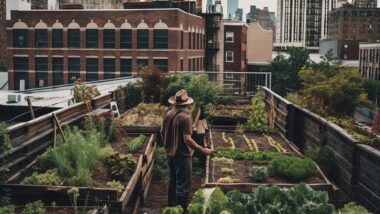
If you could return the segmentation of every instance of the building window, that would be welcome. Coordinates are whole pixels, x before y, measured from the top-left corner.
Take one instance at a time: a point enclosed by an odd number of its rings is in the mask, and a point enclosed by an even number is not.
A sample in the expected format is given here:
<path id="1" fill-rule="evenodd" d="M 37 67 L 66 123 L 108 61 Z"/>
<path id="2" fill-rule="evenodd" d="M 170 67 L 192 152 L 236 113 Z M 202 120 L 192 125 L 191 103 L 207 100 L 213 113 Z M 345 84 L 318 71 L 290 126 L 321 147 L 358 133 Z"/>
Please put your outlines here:
<path id="1" fill-rule="evenodd" d="M 63 69 L 64 67 L 63 62 L 63 58 L 53 58 L 53 85 L 63 85 L 64 83 Z"/>
<path id="2" fill-rule="evenodd" d="M 29 81 L 28 62 L 28 58 L 26 57 L 14 57 L 14 90 L 18 90 L 27 89 L 29 88 Z"/>
<path id="3" fill-rule="evenodd" d="M 192 49 L 196 49 L 196 33 L 193 33 L 192 36 L 193 41 L 192 44 Z"/>
<path id="4" fill-rule="evenodd" d="M 96 58 L 87 58 L 86 61 L 86 81 L 88 82 L 93 81 L 97 81 L 98 79 L 98 59 Z"/>
<path id="5" fill-rule="evenodd" d="M 233 51 L 226 51 L 226 57 L 225 61 L 228 62 L 234 62 L 234 55 Z"/>
<path id="6" fill-rule="evenodd" d="M 148 49 L 149 47 L 149 30 L 145 29 L 138 29 L 137 32 L 137 48 L 140 49 Z"/>
<path id="7" fill-rule="evenodd" d="M 55 48 L 63 48 L 63 29 L 52 29 L 52 47 Z"/>
<path id="8" fill-rule="evenodd" d="M 155 67 L 159 69 L 159 70 L 163 72 L 167 72 L 168 70 L 168 59 L 154 59 L 154 63 Z"/>
<path id="9" fill-rule="evenodd" d="M 147 59 L 137 59 L 137 70 L 138 70 L 146 66 L 149 66 L 149 60 Z"/>
<path id="10" fill-rule="evenodd" d="M 188 59 L 188 70 L 191 71 L 192 71 L 192 66 L 191 68 L 192 63 L 192 59 Z"/>
<path id="11" fill-rule="evenodd" d="M 234 41 L 234 33 L 232 32 L 226 32 L 225 38 L 225 42 L 228 43 L 233 43 Z"/>
<path id="12" fill-rule="evenodd" d="M 120 48 L 125 49 L 131 49 L 132 47 L 132 30 L 130 29 L 121 29 L 120 32 Z"/>
<path id="13" fill-rule="evenodd" d="M 35 58 L 35 68 L 36 78 L 36 82 L 35 86 L 38 87 L 44 87 L 48 86 L 48 58 L 44 57 L 45 58 L 40 57 L 39 58 Z"/>
<path id="14" fill-rule="evenodd" d="M 184 63 L 182 58 L 180 61 L 180 71 L 183 71 L 184 69 Z"/>
<path id="15" fill-rule="evenodd" d="M 121 77 L 125 77 L 132 76 L 132 60 L 130 59 L 121 59 L 120 62 L 120 69 Z"/>
<path id="16" fill-rule="evenodd" d="M 86 48 L 98 48 L 98 29 L 86 29 Z"/>
<path id="17" fill-rule="evenodd" d="M 191 32 L 188 32 L 188 49 L 191 49 L 191 42 L 192 38 L 191 40 L 192 34 Z"/>
<path id="18" fill-rule="evenodd" d="M 181 41 L 181 49 L 185 48 L 184 47 L 184 33 L 185 32 L 181 31 L 181 39 L 180 37 Z"/>
<path id="19" fill-rule="evenodd" d="M 168 47 L 168 30 L 166 29 L 155 29 L 154 32 L 154 49 L 167 49 Z"/>
<path id="20" fill-rule="evenodd" d="M 104 29 L 103 32 L 103 36 L 104 34 L 103 39 L 104 43 L 103 47 L 106 48 L 115 48 L 115 30 L 113 29 Z"/>
<path id="21" fill-rule="evenodd" d="M 35 29 L 35 47 L 38 48 L 47 48 L 48 46 L 47 29 Z"/>
<path id="22" fill-rule="evenodd" d="M 68 48 L 80 48 L 80 30 L 78 29 L 68 29 Z"/>
<path id="23" fill-rule="evenodd" d="M 28 47 L 28 29 L 14 29 L 13 32 L 13 47 L 19 48 L 23 48 Z"/>
<path id="24" fill-rule="evenodd" d="M 105 58 L 103 64 L 104 78 L 102 79 L 114 79 L 115 77 L 115 59 L 113 58 Z"/>
<path id="25" fill-rule="evenodd" d="M 69 83 L 73 83 L 77 80 L 80 79 L 80 58 L 68 58 L 68 75 Z"/>

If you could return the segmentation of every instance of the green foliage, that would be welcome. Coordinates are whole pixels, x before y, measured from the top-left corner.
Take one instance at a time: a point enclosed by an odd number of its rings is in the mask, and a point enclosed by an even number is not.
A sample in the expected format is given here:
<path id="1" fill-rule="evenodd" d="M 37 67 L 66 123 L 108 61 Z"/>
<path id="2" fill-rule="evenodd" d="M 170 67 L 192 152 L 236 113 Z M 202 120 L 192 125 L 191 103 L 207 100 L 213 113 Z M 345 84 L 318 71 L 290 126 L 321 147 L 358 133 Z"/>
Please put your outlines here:
<path id="1" fill-rule="evenodd" d="M 13 205 L 6 205 L 8 206 L 0 207 L 0 214 L 15 214 L 15 206 Z"/>
<path id="2" fill-rule="evenodd" d="M 7 125 L 4 123 L 0 123 L 0 166 L 4 166 L 6 167 L 8 163 L 7 162 L 6 158 L 7 154 L 12 148 L 11 142 L 8 134 Z M 0 170 L 0 183 L 3 183 L 7 178 L 7 173 L 8 169 L 6 168 Z M 1 193 L 2 193 L 1 189 L 0 192 Z"/>
<path id="3" fill-rule="evenodd" d="M 128 152 L 133 154 L 137 152 L 139 150 L 140 150 L 143 145 L 146 138 L 146 136 L 144 135 L 139 135 L 139 136 L 135 138 L 128 143 Z"/>
<path id="4" fill-rule="evenodd" d="M 47 172 L 39 174 L 40 173 L 34 172 L 31 176 L 24 178 L 21 182 L 21 184 L 26 185 L 60 185 L 62 182 L 61 178 L 58 176 L 54 170 L 48 170 Z"/>
<path id="5" fill-rule="evenodd" d="M 226 175 L 231 175 L 235 174 L 235 170 L 231 168 L 230 168 L 225 167 L 221 168 L 221 171 L 223 175 L 228 176 Z"/>
<path id="6" fill-rule="evenodd" d="M 262 182 L 266 181 L 267 177 L 268 179 L 268 175 L 267 168 L 265 167 L 253 167 L 253 169 L 251 177 L 253 181 L 258 182 Z"/>
<path id="7" fill-rule="evenodd" d="M 216 98 L 216 100 L 215 104 L 224 105 L 230 105 L 235 103 L 235 99 L 231 96 L 220 96 Z"/>
<path id="8" fill-rule="evenodd" d="M 279 155 L 272 160 L 270 162 L 268 166 L 268 171 L 270 175 L 277 176 L 287 179 L 295 181 L 298 181 L 306 179 L 316 174 L 317 170 L 316 166 L 312 159 L 308 158 L 303 159 L 295 157 Z"/>
<path id="9" fill-rule="evenodd" d="M 227 193 L 228 201 L 225 208 L 232 213 L 244 214 L 261 213 L 270 213 L 293 214 L 334 214 L 334 206 L 328 203 L 328 196 L 326 192 L 319 191 L 315 191 L 305 184 L 301 183 L 289 189 L 274 187 L 262 186 L 252 189 L 252 193 L 242 193 L 235 190 Z"/>
<path id="10" fill-rule="evenodd" d="M 363 206 L 358 205 L 354 202 L 349 202 L 351 203 L 346 204 L 343 208 L 338 211 L 337 214 L 370 214 L 370 212 L 366 210 Z"/>
<path id="11" fill-rule="evenodd" d="M 308 146 L 306 149 L 305 155 L 315 161 L 315 162 L 323 167 L 328 167 L 324 169 L 326 169 L 328 173 L 334 161 L 334 157 L 332 151 L 326 147 L 316 147 Z"/>
<path id="12" fill-rule="evenodd" d="M 44 207 L 44 203 L 43 205 L 42 201 L 34 201 L 36 202 L 26 204 L 24 209 L 23 210 L 21 214 L 45 214 L 46 212 L 45 208 Z"/>
<path id="13" fill-rule="evenodd" d="M 165 97 L 168 98 L 171 96 L 175 95 L 176 92 L 182 89 L 186 89 L 188 93 L 194 100 L 194 101 L 198 106 L 203 107 L 210 103 L 212 104 L 216 103 L 218 95 L 221 93 L 221 88 L 215 83 L 209 80 L 206 75 L 197 76 L 193 75 L 179 75 L 175 81 L 171 82 L 168 86 L 165 91 Z M 166 104 L 167 99 L 163 100 Z"/>
<path id="14" fill-rule="evenodd" d="M 311 102 L 318 105 L 323 109 L 326 108 L 331 114 L 340 115 L 352 115 L 353 112 L 356 105 L 369 103 L 367 101 L 367 94 L 362 91 L 364 91 L 363 84 L 364 81 L 357 69 L 351 68 L 340 67 L 335 70 L 334 69 L 322 70 L 316 69 L 315 66 L 302 69 L 299 73 L 299 77 L 303 84 L 302 94 Z"/>
<path id="15" fill-rule="evenodd" d="M 179 205 L 175 207 L 167 207 L 163 210 L 162 214 L 182 214 L 184 212 L 183 208 Z"/>
<path id="16" fill-rule="evenodd" d="M 100 93 L 95 85 L 93 85 L 89 86 L 79 80 L 77 81 L 76 81 L 73 90 L 74 98 L 76 102 L 88 101 L 100 95 Z"/>
<path id="17" fill-rule="evenodd" d="M 140 73 L 142 80 L 141 84 L 142 92 L 142 100 L 145 102 L 149 103 L 151 102 L 158 103 L 163 101 L 163 95 L 164 89 L 168 83 L 165 79 L 165 73 L 162 72 L 158 69 L 146 66 L 141 69 L 140 68 Z"/>
<path id="18" fill-rule="evenodd" d="M 269 125 L 268 119 L 268 115 L 265 108 L 264 93 L 262 90 L 258 90 L 255 96 L 252 98 L 251 103 L 251 107 L 247 123 L 247 129 L 258 133 L 264 133 L 273 132 Z"/>
<path id="19" fill-rule="evenodd" d="M 70 199 L 71 205 L 72 205 L 74 209 L 74 213 L 77 214 L 78 212 L 78 208 L 77 204 L 78 198 L 80 194 L 79 193 L 79 189 L 76 187 L 71 187 L 73 188 L 69 189 L 67 193 Z"/>
<path id="20" fill-rule="evenodd" d="M 306 49 L 296 48 L 292 48 L 288 50 L 289 58 L 282 55 L 278 55 L 272 62 L 270 71 L 272 72 L 272 90 L 282 96 L 286 96 L 287 89 L 296 90 L 301 89 L 301 84 L 298 75 L 299 70 L 309 63 L 309 54 Z"/>
<path id="21" fill-rule="evenodd" d="M 121 181 L 127 181 L 131 176 L 134 172 L 136 167 L 136 162 L 134 159 L 132 154 L 127 155 L 119 153 L 115 153 L 115 154 L 106 158 L 105 163 L 106 164 L 109 171 L 109 173 L 112 178 L 113 179 Z"/>
<path id="22" fill-rule="evenodd" d="M 214 153 L 215 158 L 216 157 L 220 157 L 229 158 L 235 160 L 250 160 L 259 162 L 262 161 L 267 161 L 271 160 L 277 156 L 278 156 L 278 154 L 271 152 L 257 152 L 243 151 L 235 150 L 233 151 L 218 151 Z"/>
<path id="23" fill-rule="evenodd" d="M 202 213 L 213 214 L 220 214 L 224 209 L 227 202 L 227 198 L 222 191 L 218 188 L 213 188 L 211 189 L 203 189 L 196 191 L 194 195 L 191 203 L 189 204 L 188 209 L 189 214 L 198 214 Z"/>
<path id="24" fill-rule="evenodd" d="M 363 85 L 365 91 L 368 95 L 368 99 L 372 101 L 373 102 L 375 102 L 380 99 L 380 82 L 376 80 L 371 80 L 365 79 Z"/>
<path id="25" fill-rule="evenodd" d="M 169 171 L 167 163 L 167 158 L 165 150 L 163 147 L 157 147 L 153 157 L 154 158 L 153 173 L 153 180 L 159 181 L 164 180 L 166 180 L 168 177 Z"/>
<path id="26" fill-rule="evenodd" d="M 58 176 L 66 180 L 72 185 L 76 186 L 76 181 L 84 181 L 83 179 L 86 178 L 86 184 L 91 176 L 91 172 L 96 162 L 101 161 L 104 159 L 102 147 L 102 133 L 100 133 L 95 130 L 89 130 L 85 135 L 76 127 L 72 128 L 68 128 L 65 133 L 66 142 L 64 144 L 62 139 L 58 139 L 58 146 L 50 149 L 44 154 L 38 157 L 36 161 L 36 165 L 42 172 L 51 169 L 56 169 Z M 77 184 L 83 185 L 83 182 Z"/>
<path id="27" fill-rule="evenodd" d="M 123 193 L 124 188 L 125 188 L 123 184 L 122 184 L 118 181 L 113 180 L 112 182 L 107 182 L 107 186 L 112 189 L 116 190 L 116 191 L 121 193 L 122 191 Z"/>
<path id="28" fill-rule="evenodd" d="M 132 83 L 128 83 L 124 89 L 125 97 L 126 97 L 125 102 L 125 108 L 128 109 L 132 108 L 139 104 L 142 100 L 142 89 L 140 84 Z"/>
<path id="29" fill-rule="evenodd" d="M 169 109 L 165 106 L 159 104 L 147 103 L 140 103 L 139 105 L 133 108 L 125 114 L 120 117 L 117 121 L 119 122 L 116 122 L 120 124 L 123 126 L 160 126 L 162 125 L 165 114 L 168 110 Z"/>
<path id="30" fill-rule="evenodd" d="M 290 92 L 292 93 L 287 93 L 286 97 L 284 98 L 287 100 L 292 103 L 297 105 L 303 108 L 306 107 L 306 106 L 303 100 L 302 96 L 299 95 L 298 92 Z"/>

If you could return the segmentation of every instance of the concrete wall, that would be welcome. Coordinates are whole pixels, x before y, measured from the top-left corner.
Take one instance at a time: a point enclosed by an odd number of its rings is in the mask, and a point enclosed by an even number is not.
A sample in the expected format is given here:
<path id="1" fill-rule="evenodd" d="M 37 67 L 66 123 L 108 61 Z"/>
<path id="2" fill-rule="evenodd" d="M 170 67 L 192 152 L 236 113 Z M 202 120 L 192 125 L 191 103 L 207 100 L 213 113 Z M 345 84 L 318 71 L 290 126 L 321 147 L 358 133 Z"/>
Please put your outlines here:
<path id="1" fill-rule="evenodd" d="M 247 33 L 247 58 L 248 62 L 267 62 L 272 60 L 273 37 L 273 35 L 272 37 L 273 31 L 267 30 L 262 29 L 260 25 L 257 23 L 248 23 L 249 27 Z"/>

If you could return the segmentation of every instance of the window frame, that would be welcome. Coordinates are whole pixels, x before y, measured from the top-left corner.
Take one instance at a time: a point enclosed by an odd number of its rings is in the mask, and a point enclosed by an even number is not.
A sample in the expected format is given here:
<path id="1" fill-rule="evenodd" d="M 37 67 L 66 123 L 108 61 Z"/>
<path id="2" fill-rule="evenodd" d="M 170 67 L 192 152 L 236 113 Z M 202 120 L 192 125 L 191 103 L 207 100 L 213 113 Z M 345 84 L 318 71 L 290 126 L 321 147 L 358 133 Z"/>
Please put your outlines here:
<path id="1" fill-rule="evenodd" d="M 99 34 L 98 29 L 86 29 L 86 48 L 97 48 L 99 47 L 98 40 L 99 39 L 98 34 Z"/>
<path id="2" fill-rule="evenodd" d="M 106 49 L 114 49 L 116 44 L 116 30 L 114 29 L 103 29 L 103 48 Z"/>
<path id="3" fill-rule="evenodd" d="M 132 47 L 132 29 L 120 29 L 120 49 L 131 49 Z"/>
<path id="4" fill-rule="evenodd" d="M 225 54 L 225 62 L 229 63 L 233 63 L 234 61 L 234 52 L 232 51 L 226 51 Z M 229 57 L 228 54 L 231 54 L 231 60 L 228 60 Z"/>
<path id="5" fill-rule="evenodd" d="M 81 39 L 80 38 L 80 29 L 78 28 L 74 28 L 72 29 L 68 29 L 67 32 L 67 47 L 70 48 L 80 48 Z"/>
<path id="6" fill-rule="evenodd" d="M 153 48 L 156 49 L 168 49 L 169 34 L 169 30 L 167 29 L 154 29 L 153 32 Z M 162 38 L 162 42 L 161 40 Z"/>
<path id="7" fill-rule="evenodd" d="M 149 29 L 137 29 L 137 49 L 149 49 Z M 142 34 L 144 33 L 146 32 L 146 34 Z"/>
<path id="8" fill-rule="evenodd" d="M 28 29 L 13 29 L 12 33 L 13 41 L 13 47 L 16 48 L 28 48 L 29 44 L 29 40 Z M 22 41 L 19 40 L 21 40 L 21 36 L 22 37 Z M 21 42 L 23 43 L 21 45 L 20 41 Z M 18 37 L 16 40 L 16 36 Z"/>
<path id="9" fill-rule="evenodd" d="M 228 31 L 227 31 L 225 35 L 225 43 L 234 43 L 234 32 Z M 230 34 L 230 36 L 227 35 Z M 229 39 L 230 38 L 232 39 Z"/>
<path id="10" fill-rule="evenodd" d="M 63 48 L 63 43 L 64 45 L 63 39 L 64 41 L 63 36 L 63 29 L 59 28 L 55 29 L 52 29 L 52 48 Z M 60 33 L 57 33 L 58 32 Z"/>

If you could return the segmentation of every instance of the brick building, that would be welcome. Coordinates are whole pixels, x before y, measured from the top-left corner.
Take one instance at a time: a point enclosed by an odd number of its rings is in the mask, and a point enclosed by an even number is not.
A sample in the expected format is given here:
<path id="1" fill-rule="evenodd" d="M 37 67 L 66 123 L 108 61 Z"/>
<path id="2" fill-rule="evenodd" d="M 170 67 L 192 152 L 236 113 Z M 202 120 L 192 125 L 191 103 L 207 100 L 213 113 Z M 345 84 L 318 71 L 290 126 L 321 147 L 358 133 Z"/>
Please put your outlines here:
<path id="1" fill-rule="evenodd" d="M 224 31 L 224 56 L 224 71 L 232 71 L 241 72 L 246 71 L 247 59 L 247 31 L 248 27 L 245 23 L 237 22 L 223 21 Z"/>
<path id="2" fill-rule="evenodd" d="M 370 43 L 366 44 L 360 44 L 359 59 L 359 65 L 360 71 L 363 77 L 367 79 L 370 79 L 380 81 L 380 43 Z"/>
<path id="3" fill-rule="evenodd" d="M 0 0 L 0 42 L 0 66 L 5 65 L 6 63 L 6 41 L 6 0 Z M 1 71 L 1 66 L 0 69 Z"/>
<path id="4" fill-rule="evenodd" d="M 323 50 L 332 49 L 336 56 L 344 60 L 357 60 L 359 56 L 359 42 L 375 42 L 380 39 L 380 8 L 357 8 L 352 5 L 346 4 L 345 6 L 330 12 L 328 26 L 328 35 L 327 40 L 321 41 L 321 50 L 323 55 Z"/>
<path id="5" fill-rule="evenodd" d="M 203 65 L 205 53 L 204 48 L 204 32 L 205 24 L 203 18 L 176 8 L 153 8 L 145 9 L 99 10 L 81 10 L 46 11 L 42 10 L 30 11 L 12 11 L 11 20 L 7 24 L 8 47 L 7 52 L 9 58 L 8 63 L 9 89 L 19 90 L 25 88 L 31 88 L 72 83 L 72 77 L 81 78 L 82 81 L 89 81 L 123 77 L 137 72 L 139 67 L 146 65 L 155 66 L 164 71 L 194 71 L 203 70 Z"/>

